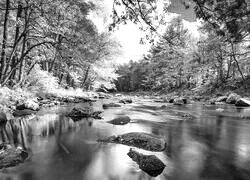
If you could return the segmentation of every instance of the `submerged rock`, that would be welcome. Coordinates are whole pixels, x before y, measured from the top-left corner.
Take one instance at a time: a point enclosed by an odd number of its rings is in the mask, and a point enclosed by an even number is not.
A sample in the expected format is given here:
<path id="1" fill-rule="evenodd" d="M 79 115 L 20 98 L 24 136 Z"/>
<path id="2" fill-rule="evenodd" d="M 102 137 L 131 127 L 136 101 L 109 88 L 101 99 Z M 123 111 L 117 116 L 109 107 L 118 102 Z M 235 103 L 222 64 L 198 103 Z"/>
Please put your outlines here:
<path id="1" fill-rule="evenodd" d="M 231 104 L 235 104 L 241 97 L 241 96 L 235 93 L 231 93 L 228 97 L 227 96 L 226 103 Z"/>
<path id="2" fill-rule="evenodd" d="M 110 104 L 103 104 L 103 109 L 106 109 L 114 107 L 121 107 L 121 105 L 113 103 L 108 103 Z"/>
<path id="3" fill-rule="evenodd" d="M 240 99 L 236 101 L 235 106 L 246 107 L 250 106 L 250 100 L 248 99 L 240 98 Z"/>
<path id="4" fill-rule="evenodd" d="M 132 99 L 123 99 L 119 101 L 119 103 L 128 104 L 132 103 Z"/>
<path id="5" fill-rule="evenodd" d="M 132 120 L 127 116 L 122 116 L 118 117 L 110 121 L 107 121 L 110 123 L 116 125 L 123 125 L 127 124 Z"/>
<path id="6" fill-rule="evenodd" d="M 158 158 L 154 155 L 144 155 L 138 152 L 131 149 L 130 150 L 127 154 L 129 157 L 139 165 L 139 168 L 151 176 L 155 177 L 162 173 L 165 167 L 165 164 Z"/>
<path id="7" fill-rule="evenodd" d="M 28 157 L 28 153 L 22 149 L 21 148 L 17 148 L 9 144 L 0 144 L 0 169 L 9 167 L 18 165 L 20 163 L 24 162 L 24 160 Z"/>
<path id="8" fill-rule="evenodd" d="M 133 133 L 129 133 L 121 135 L 116 136 L 112 136 L 105 138 L 96 140 L 99 142 L 114 143 L 122 144 L 139 148 L 151 151 L 159 151 L 157 152 L 163 151 L 166 147 L 166 142 L 162 139 L 154 135 L 140 132 L 131 132 Z"/>
<path id="9" fill-rule="evenodd" d="M 76 119 L 86 118 L 91 117 L 96 119 L 100 119 L 101 118 L 100 115 L 102 112 L 103 111 L 93 111 L 93 108 L 87 107 L 81 108 L 83 107 L 77 107 L 73 108 L 69 114 L 68 115 L 68 116 L 73 118 Z"/>

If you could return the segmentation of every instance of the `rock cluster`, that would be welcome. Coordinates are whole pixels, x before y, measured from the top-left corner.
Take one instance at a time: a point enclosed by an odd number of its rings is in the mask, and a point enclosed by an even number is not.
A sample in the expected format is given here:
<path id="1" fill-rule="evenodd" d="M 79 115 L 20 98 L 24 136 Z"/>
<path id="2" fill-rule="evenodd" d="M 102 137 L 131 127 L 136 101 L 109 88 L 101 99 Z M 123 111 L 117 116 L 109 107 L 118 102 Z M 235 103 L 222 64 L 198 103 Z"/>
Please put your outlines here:
<path id="1" fill-rule="evenodd" d="M 233 104 L 238 107 L 246 107 L 250 106 L 250 99 L 248 98 L 243 98 L 239 95 L 235 93 L 230 93 L 229 95 L 225 96 L 218 96 L 220 97 L 210 99 L 210 104 L 222 104 L 226 103 L 229 104 Z"/>

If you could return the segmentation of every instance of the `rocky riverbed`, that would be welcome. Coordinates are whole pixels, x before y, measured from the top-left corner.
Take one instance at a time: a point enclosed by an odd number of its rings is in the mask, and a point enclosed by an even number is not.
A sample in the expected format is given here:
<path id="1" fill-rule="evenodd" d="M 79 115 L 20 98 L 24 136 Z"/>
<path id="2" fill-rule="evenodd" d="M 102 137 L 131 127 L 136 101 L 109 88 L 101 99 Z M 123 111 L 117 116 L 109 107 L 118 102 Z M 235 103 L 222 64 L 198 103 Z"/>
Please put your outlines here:
<path id="1" fill-rule="evenodd" d="M 45 177 L 41 174 L 46 174 L 46 179 L 58 179 L 62 178 L 73 179 L 82 178 L 82 171 L 84 171 L 84 179 L 98 179 L 113 176 L 125 179 L 132 179 L 155 177 L 163 180 L 167 177 L 180 179 L 193 178 L 200 178 L 199 174 L 207 172 L 202 170 L 205 166 L 210 171 L 218 171 L 209 175 L 220 180 L 218 173 L 224 173 L 223 177 L 229 178 L 236 176 L 244 179 L 248 179 L 248 157 L 238 153 L 237 149 L 229 149 L 234 154 L 227 154 L 227 149 L 213 149 L 215 144 L 219 147 L 224 143 L 232 145 L 237 142 L 237 147 L 248 148 L 247 143 L 250 138 L 246 119 L 250 116 L 250 111 L 246 108 L 239 108 L 233 104 L 227 104 L 227 99 L 231 96 L 223 97 L 223 103 L 210 104 L 210 102 L 198 103 L 186 98 L 178 97 L 178 103 L 162 101 L 161 97 L 149 98 L 118 96 L 106 97 L 102 94 L 101 98 L 91 97 L 87 100 L 65 102 L 62 104 L 49 107 L 39 106 L 39 110 L 32 110 L 34 114 L 27 114 L 9 119 L 2 114 L 3 120 L 0 130 L 1 140 L 4 145 L 1 151 L 6 158 L 2 162 L 2 167 L 7 173 L 0 174 L 5 180 L 18 174 L 20 180 L 25 173 L 33 173 L 37 180 Z M 227 164 L 232 163 L 228 157 L 233 156 L 239 161 L 240 165 L 234 164 L 244 174 L 235 174 L 229 170 Z M 206 166 L 214 160 L 209 158 L 211 155 L 219 163 L 216 167 Z M 116 104 L 120 106 L 111 106 L 104 108 L 104 104 Z M 239 135 L 241 140 L 234 141 Z M 227 132 L 226 136 L 221 132 Z"/>

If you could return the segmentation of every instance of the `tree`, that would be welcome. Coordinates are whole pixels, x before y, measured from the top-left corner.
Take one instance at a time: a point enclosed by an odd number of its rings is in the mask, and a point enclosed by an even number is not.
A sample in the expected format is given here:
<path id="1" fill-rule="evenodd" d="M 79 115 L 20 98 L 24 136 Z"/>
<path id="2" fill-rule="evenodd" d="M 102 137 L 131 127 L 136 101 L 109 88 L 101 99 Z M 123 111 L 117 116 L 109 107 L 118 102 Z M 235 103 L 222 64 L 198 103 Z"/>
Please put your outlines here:
<path id="1" fill-rule="evenodd" d="M 230 1 L 226 0 L 211 0 L 207 1 L 201 0 L 192 0 L 195 2 L 196 6 L 195 5 L 195 10 L 197 17 L 202 19 L 210 24 L 219 36 L 226 36 L 232 40 L 230 41 L 236 42 L 240 42 L 244 40 L 248 35 L 249 37 L 250 29 L 249 30 L 250 23 L 250 15 L 249 17 L 250 9 L 250 3 L 246 0 L 234 0 Z"/>
<path id="2" fill-rule="evenodd" d="M 118 89 L 128 91 L 133 91 L 138 89 L 145 90 L 156 90 L 158 91 L 179 88 L 187 83 L 187 79 L 188 73 L 184 71 L 187 67 L 188 55 L 188 45 L 187 43 L 190 38 L 188 30 L 184 28 L 181 18 L 176 18 L 171 21 L 170 25 L 162 36 L 156 44 L 152 46 L 147 57 L 145 57 L 137 63 L 131 61 L 128 65 L 120 66 L 117 72 L 120 76 L 117 83 Z M 164 39 L 171 39 L 172 44 L 167 43 Z M 124 89 L 125 86 L 128 89 Z"/>
<path id="3" fill-rule="evenodd" d="M 99 33 L 95 25 L 88 17 L 89 13 L 95 10 L 96 6 L 91 1 L 77 0 L 20 0 L 16 1 L 12 0 L 7 0 L 3 3 L 0 3 L 0 13 L 4 15 L 0 20 L 0 29 L 2 46 L 1 53 L 0 83 L 3 87 L 4 85 L 13 86 L 22 86 L 27 83 L 29 75 L 32 70 L 37 64 L 41 67 L 43 71 L 47 71 L 51 74 L 59 79 L 59 83 L 63 86 L 84 86 L 85 82 L 89 80 L 90 71 L 96 62 L 104 60 L 112 59 L 114 52 L 115 46 L 118 46 L 109 33 Z"/>
<path id="4" fill-rule="evenodd" d="M 249 50 L 249 44 L 250 36 L 249 31 L 250 23 L 250 3 L 245 0 L 207 0 L 209 1 L 201 0 L 183 1 L 182 2 L 186 8 L 190 8 L 190 2 L 194 3 L 194 9 L 198 19 L 202 19 L 203 27 L 203 31 L 206 35 L 205 41 L 200 41 L 200 44 L 198 44 L 199 50 L 195 50 L 190 53 L 185 52 L 189 49 L 181 49 L 173 52 L 176 57 L 173 56 L 174 59 L 182 58 L 184 54 L 189 57 L 189 61 L 184 61 L 179 64 L 177 63 L 171 64 L 172 60 L 168 62 L 166 67 L 171 67 L 176 70 L 178 70 L 178 73 L 174 74 L 171 79 L 179 79 L 179 84 L 181 84 L 183 79 L 182 75 L 187 75 L 184 78 L 190 79 L 192 76 L 190 72 L 191 70 L 199 72 L 208 80 L 206 75 L 217 78 L 211 80 L 217 82 L 214 84 L 226 83 L 233 78 L 234 79 L 240 77 L 244 83 L 248 75 L 248 63 L 250 51 Z M 169 47 L 178 47 L 178 41 L 170 36 L 166 36 L 158 33 L 156 29 L 160 26 L 155 25 L 157 14 L 158 13 L 154 11 L 158 8 L 157 5 L 161 4 L 165 13 L 168 12 L 168 4 L 164 4 L 160 1 L 154 0 L 150 1 L 126 0 L 121 1 L 115 0 L 114 3 L 113 17 L 114 21 L 111 25 L 113 27 L 117 24 L 130 20 L 140 25 L 143 23 L 147 25 L 147 29 L 141 29 L 159 35 L 161 41 L 167 43 Z M 169 73 L 172 69 L 164 69 L 164 63 L 160 64 L 159 61 L 163 63 L 163 59 L 171 59 L 171 57 L 166 57 L 157 55 L 153 55 L 153 59 L 155 59 L 155 70 L 153 69 L 149 74 L 148 83 L 151 84 L 151 78 L 155 84 L 164 84 L 163 81 L 170 85 L 168 77 L 164 77 L 164 72 L 168 70 Z M 158 54 L 164 52 L 158 42 L 153 53 Z M 117 6 L 124 6 L 124 13 L 122 14 L 116 11 Z M 159 19 L 158 23 L 165 25 L 164 17 Z M 209 68 L 213 68 L 214 75 L 210 72 Z M 204 67 L 202 67 L 202 63 L 206 63 Z M 165 53 L 169 55 L 170 53 Z M 190 62 L 189 64 L 185 62 Z"/>

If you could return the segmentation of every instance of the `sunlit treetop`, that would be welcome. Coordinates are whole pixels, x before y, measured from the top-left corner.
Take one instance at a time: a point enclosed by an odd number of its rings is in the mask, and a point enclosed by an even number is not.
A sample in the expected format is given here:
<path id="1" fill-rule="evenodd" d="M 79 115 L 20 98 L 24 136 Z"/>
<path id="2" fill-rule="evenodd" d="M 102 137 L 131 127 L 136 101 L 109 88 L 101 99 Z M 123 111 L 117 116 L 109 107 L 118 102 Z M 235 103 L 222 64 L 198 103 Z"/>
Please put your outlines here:
<path id="1" fill-rule="evenodd" d="M 113 7 L 112 20 L 113 20 L 109 27 L 109 30 L 113 30 L 116 27 L 121 24 L 125 24 L 129 21 L 139 25 L 140 30 L 147 32 L 146 39 L 151 41 L 152 43 L 153 41 L 153 36 L 156 34 L 160 35 L 158 32 L 158 27 L 159 29 L 160 25 L 165 25 L 166 23 L 165 19 L 167 11 L 167 7 L 169 6 L 169 1 L 165 0 L 114 0 L 113 3 Z"/>
<path id="2" fill-rule="evenodd" d="M 228 36 L 226 38 L 236 42 L 242 40 L 249 35 L 250 29 L 250 2 L 247 0 L 178 0 L 185 8 L 189 8 L 193 7 L 197 18 L 201 19 L 210 24 L 212 28 L 216 31 L 219 36 Z M 148 32 L 146 38 L 148 39 L 152 38 L 154 34 L 160 35 L 158 31 L 159 25 L 167 25 L 166 17 L 169 10 L 170 0 L 113 0 L 113 9 L 112 18 L 113 20 L 109 28 L 110 30 L 114 29 L 117 25 L 121 24 L 125 24 L 129 21 L 139 25 L 141 30 Z M 168 43 L 172 43 L 170 39 L 166 39 Z M 193 6 L 189 5 L 193 4 Z"/>

